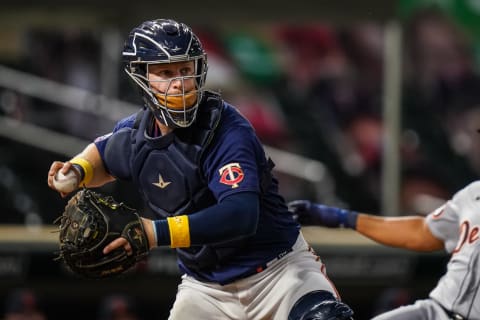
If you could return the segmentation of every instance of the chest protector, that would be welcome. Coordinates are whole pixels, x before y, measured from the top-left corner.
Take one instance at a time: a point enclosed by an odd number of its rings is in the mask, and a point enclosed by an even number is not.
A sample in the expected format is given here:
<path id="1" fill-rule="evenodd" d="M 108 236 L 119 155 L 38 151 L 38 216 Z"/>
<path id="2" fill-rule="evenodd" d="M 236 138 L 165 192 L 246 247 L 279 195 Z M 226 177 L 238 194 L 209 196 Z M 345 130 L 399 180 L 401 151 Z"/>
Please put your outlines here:
<path id="1" fill-rule="evenodd" d="M 223 103 L 219 96 L 212 93 L 206 92 L 201 106 L 198 111 L 196 121 L 188 128 L 178 128 L 167 135 L 151 139 L 146 133 L 153 120 L 152 113 L 147 109 L 139 119 L 138 129 L 132 131 L 132 152 L 131 165 L 133 181 L 147 205 L 157 214 L 163 218 L 171 216 L 188 214 L 215 204 L 216 200 L 209 189 L 201 168 L 202 157 L 213 137 L 222 113 Z M 215 266 L 221 260 L 234 252 L 234 247 L 239 246 L 236 241 L 208 246 L 194 246 L 183 249 L 177 249 L 178 257 L 186 267 L 192 270 L 200 270 L 204 268 Z"/>

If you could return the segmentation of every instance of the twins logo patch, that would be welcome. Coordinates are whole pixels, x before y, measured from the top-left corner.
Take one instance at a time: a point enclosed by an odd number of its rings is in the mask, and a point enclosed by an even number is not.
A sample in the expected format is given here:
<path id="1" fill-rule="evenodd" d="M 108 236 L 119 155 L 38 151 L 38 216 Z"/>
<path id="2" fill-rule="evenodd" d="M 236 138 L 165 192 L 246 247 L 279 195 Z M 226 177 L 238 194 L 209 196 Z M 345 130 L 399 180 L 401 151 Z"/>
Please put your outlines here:
<path id="1" fill-rule="evenodd" d="M 231 186 L 233 188 L 237 188 L 244 177 L 244 175 L 243 171 L 240 166 L 239 163 L 231 163 L 226 165 L 219 169 L 220 179 L 220 183 Z"/>

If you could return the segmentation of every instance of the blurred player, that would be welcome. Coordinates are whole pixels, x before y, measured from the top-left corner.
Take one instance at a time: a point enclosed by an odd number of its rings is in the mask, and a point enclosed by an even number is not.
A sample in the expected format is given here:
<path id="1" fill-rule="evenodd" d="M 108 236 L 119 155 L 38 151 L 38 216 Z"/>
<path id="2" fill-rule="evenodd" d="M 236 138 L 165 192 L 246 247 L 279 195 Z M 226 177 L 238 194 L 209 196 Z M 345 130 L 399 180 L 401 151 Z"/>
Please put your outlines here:
<path id="1" fill-rule="evenodd" d="M 126 295 L 120 294 L 113 294 L 104 297 L 100 303 L 98 315 L 97 320 L 137 320 L 141 319 L 137 316 L 136 305 L 132 298 Z"/>
<path id="2" fill-rule="evenodd" d="M 430 251 L 444 249 L 452 255 L 447 266 L 447 271 L 439 281 L 437 285 L 430 293 L 428 299 L 416 301 L 413 305 L 403 306 L 377 316 L 373 319 L 378 320 L 397 319 L 395 320 L 458 319 L 480 320 L 480 185 L 480 181 L 472 183 L 455 194 L 453 198 L 437 209 L 426 216 L 381 217 L 318 204 L 305 200 L 294 201 L 289 204 L 290 210 L 296 215 L 299 222 L 306 225 L 319 225 L 333 228 L 342 227 L 351 228 L 371 239 L 385 245 L 419 251 Z"/>
<path id="3" fill-rule="evenodd" d="M 341 301 L 334 286 L 327 277 L 323 263 L 312 251 L 300 232 L 300 227 L 289 212 L 283 197 L 278 194 L 278 182 L 272 175 L 273 164 L 266 156 L 262 146 L 250 124 L 229 104 L 217 94 L 204 89 L 207 66 L 207 57 L 197 36 L 184 24 L 172 20 L 160 19 L 145 22 L 132 30 L 126 40 L 122 53 L 127 73 L 138 87 L 144 101 L 144 110 L 118 122 L 112 132 L 98 139 L 70 161 L 53 163 L 48 174 L 48 185 L 54 189 L 53 179 L 57 171 L 65 173 L 72 169 L 78 170 L 82 179 L 78 185 L 90 187 L 100 186 L 116 179 L 130 181 L 142 196 L 146 206 L 156 214 L 156 220 L 143 219 L 151 247 L 168 246 L 177 250 L 178 265 L 183 274 L 169 319 L 332 319 L 351 319 L 352 310 Z M 120 247 L 131 250 L 130 244 L 123 238 L 118 238 L 105 248 L 105 253 Z"/>
<path id="4" fill-rule="evenodd" d="M 5 300 L 5 307 L 3 320 L 46 320 L 47 318 L 39 303 L 37 294 L 31 289 L 27 288 L 15 288 L 10 291 L 7 296 Z"/>

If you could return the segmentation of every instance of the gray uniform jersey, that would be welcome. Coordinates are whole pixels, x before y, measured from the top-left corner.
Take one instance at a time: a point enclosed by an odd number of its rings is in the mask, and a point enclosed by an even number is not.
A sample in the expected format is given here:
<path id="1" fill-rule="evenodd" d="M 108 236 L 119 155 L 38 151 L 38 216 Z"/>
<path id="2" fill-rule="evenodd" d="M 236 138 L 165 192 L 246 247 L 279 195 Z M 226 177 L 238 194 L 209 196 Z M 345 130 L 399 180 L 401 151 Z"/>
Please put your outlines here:
<path id="1" fill-rule="evenodd" d="M 447 271 L 430 294 L 430 297 L 439 303 L 445 308 L 472 320 L 480 320 L 480 211 L 480 181 L 476 181 L 455 194 L 453 198 L 442 206 L 427 216 L 427 223 L 432 233 L 438 238 L 444 241 L 446 251 L 452 255 L 447 266 Z"/>

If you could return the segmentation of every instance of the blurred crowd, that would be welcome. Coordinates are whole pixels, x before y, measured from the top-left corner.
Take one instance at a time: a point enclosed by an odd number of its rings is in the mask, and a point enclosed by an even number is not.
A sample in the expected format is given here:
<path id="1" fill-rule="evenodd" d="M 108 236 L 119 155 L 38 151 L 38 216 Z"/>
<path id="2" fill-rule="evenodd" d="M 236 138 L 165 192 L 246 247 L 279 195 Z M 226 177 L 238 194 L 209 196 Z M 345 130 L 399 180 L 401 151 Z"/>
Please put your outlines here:
<path id="1" fill-rule="evenodd" d="M 272 24 L 215 29 L 207 25 L 194 26 L 208 54 L 210 68 L 206 83 L 209 88 L 220 92 L 248 118 L 265 144 L 320 161 L 326 166 L 334 180 L 335 192 L 345 205 L 357 210 L 375 213 L 380 211 L 382 159 L 384 141 L 383 100 L 385 25 L 375 21 L 359 21 L 346 25 L 334 25 L 324 22 L 301 24 Z M 418 12 L 402 22 L 403 43 L 400 152 L 402 169 L 400 194 L 401 210 L 405 214 L 426 213 L 457 190 L 480 175 L 480 76 L 474 48 L 476 44 L 470 35 L 442 12 L 433 9 Z M 133 87 L 118 62 L 122 43 L 107 45 L 101 32 L 89 30 L 65 30 L 38 29 L 25 31 L 23 50 L 17 61 L 0 61 L 9 67 L 51 80 L 140 105 Z M 64 200 L 46 186 L 46 176 L 49 164 L 59 156 L 38 148 L 21 144 L 0 136 L 0 223 L 50 224 L 58 216 L 65 204 Z M 90 140 L 109 131 L 114 123 L 90 112 L 72 109 L 0 87 L 0 115 L 31 123 L 86 140 Z M 29 289 L 13 290 L 5 300 L 4 320 L 47 320 L 35 294 Z M 139 320 L 132 297 L 115 294 L 98 303 L 98 320 Z M 412 301 L 411 293 L 402 288 L 390 288 L 376 304 L 374 312 L 378 313 Z M 282 176 L 283 193 L 287 199 L 315 198 L 314 189 Z M 136 197 L 120 187 L 111 190 L 127 203 L 135 205 Z M 114 79 L 114 83 L 105 84 L 106 75 Z M 117 30 L 118 39 L 124 38 L 124 30 Z"/>
<path id="2" fill-rule="evenodd" d="M 58 319 L 62 318 L 61 314 L 72 319 L 76 319 L 79 317 L 74 313 L 69 316 L 65 313 L 72 310 L 66 310 L 60 306 L 57 307 L 45 304 L 44 301 L 34 289 L 27 287 L 18 287 L 8 291 L 4 301 L 3 317 L 2 320 L 37 320 Z M 137 307 L 137 303 L 134 297 L 128 294 L 119 293 L 114 293 L 102 296 L 94 307 L 94 312 L 87 318 L 98 320 L 141 320 L 140 312 Z M 78 310 L 79 315 L 85 311 Z"/>
<path id="3" fill-rule="evenodd" d="M 66 319 L 115 320 L 141 320 L 164 319 L 157 305 L 152 305 L 131 294 L 113 291 L 104 295 L 100 295 L 93 304 L 87 306 L 85 302 L 77 301 L 80 307 L 77 311 L 78 307 L 74 305 L 68 306 L 54 301 L 49 297 L 41 295 L 38 290 L 28 286 L 26 287 L 16 287 L 6 292 L 0 311 L 0 320 L 43 320 Z M 413 303 L 415 299 L 412 291 L 407 288 L 399 287 L 391 287 L 380 291 L 378 297 L 371 300 L 370 306 L 366 305 L 359 307 L 356 314 L 370 317 L 407 304 Z"/>
<path id="4" fill-rule="evenodd" d="M 324 22 L 301 24 L 273 24 L 215 29 L 207 25 L 196 26 L 196 31 L 208 52 L 210 64 L 207 87 L 219 91 L 249 119 L 265 144 L 321 161 L 334 177 L 336 195 L 349 207 L 374 213 L 379 211 L 381 193 L 382 149 L 384 142 L 383 99 L 385 24 L 373 21 L 358 21 L 347 25 L 334 25 Z M 401 210 L 405 213 L 426 213 L 437 204 L 436 200 L 448 198 L 453 192 L 476 178 L 480 172 L 479 137 L 477 131 L 480 127 L 480 103 L 479 77 L 473 39 L 445 14 L 436 10 L 423 10 L 402 21 L 403 43 L 400 152 L 402 168 L 401 195 Z M 106 93 L 104 80 L 109 71 L 102 65 L 109 56 L 120 55 L 121 41 L 105 55 L 105 37 L 95 31 L 35 29 L 25 33 L 24 55 L 16 62 L 8 62 L 11 67 L 62 83 L 85 89 L 97 94 Z M 111 121 L 97 117 L 88 112 L 74 110 L 0 88 L 0 113 L 89 140 L 107 132 L 111 127 Z M 20 187 L 31 188 L 32 180 L 24 181 L 18 171 L 23 165 L 18 156 L 9 156 L 10 142 L 2 139 L 0 161 L 0 170 L 7 172 L 12 179 L 8 181 L 0 174 L 0 187 L 8 210 L 20 212 L 19 219 L 25 219 L 27 209 L 13 203 L 8 193 L 17 193 Z M 114 88 L 115 98 L 139 104 L 134 91 L 117 60 Z M 43 184 L 30 199 L 35 210 L 42 211 L 44 201 L 52 197 L 44 182 L 47 170 L 46 165 L 33 183 Z M 285 177 L 283 192 L 287 200 L 298 198 L 315 198 L 310 187 L 301 188 Z M 28 155 L 50 161 L 40 150 L 27 150 L 22 156 L 27 161 Z M 15 176 L 20 182 L 13 183 Z"/>

